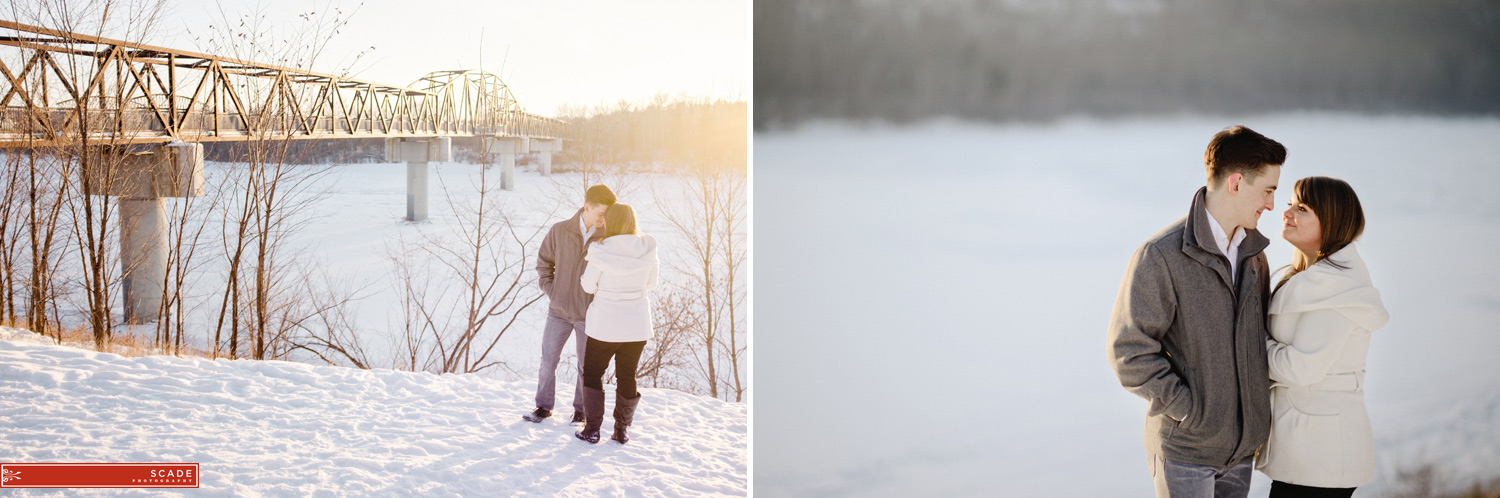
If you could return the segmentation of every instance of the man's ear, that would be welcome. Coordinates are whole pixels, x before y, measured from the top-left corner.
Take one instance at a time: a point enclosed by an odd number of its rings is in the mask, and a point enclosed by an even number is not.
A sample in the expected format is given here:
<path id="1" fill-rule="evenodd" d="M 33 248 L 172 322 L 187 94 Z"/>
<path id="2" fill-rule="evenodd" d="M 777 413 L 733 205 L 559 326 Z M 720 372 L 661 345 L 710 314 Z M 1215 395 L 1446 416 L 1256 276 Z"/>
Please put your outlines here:
<path id="1" fill-rule="evenodd" d="M 1226 180 L 1226 191 L 1233 193 L 1238 193 L 1240 184 L 1244 177 L 1241 173 L 1236 172 L 1231 174 Z"/>

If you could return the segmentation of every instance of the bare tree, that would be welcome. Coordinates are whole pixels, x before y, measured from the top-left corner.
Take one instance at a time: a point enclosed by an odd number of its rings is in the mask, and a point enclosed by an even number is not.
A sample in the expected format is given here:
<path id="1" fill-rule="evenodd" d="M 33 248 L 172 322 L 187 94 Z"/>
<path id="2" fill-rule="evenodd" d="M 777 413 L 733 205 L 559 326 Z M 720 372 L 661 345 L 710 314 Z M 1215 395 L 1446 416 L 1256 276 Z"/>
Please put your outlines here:
<path id="1" fill-rule="evenodd" d="M 118 108 L 127 97 L 128 81 L 140 87 L 139 75 L 129 74 L 121 63 L 107 64 L 80 63 L 78 58 L 68 57 L 61 66 L 51 60 L 51 67 L 60 73 L 66 72 L 72 81 L 92 81 L 113 75 L 115 95 L 107 95 L 102 91 L 91 94 L 93 86 L 75 98 L 72 122 L 77 123 L 77 134 L 56 137 L 70 157 L 77 161 L 78 183 L 63 182 L 77 189 L 64 195 L 72 228 L 72 237 L 84 275 L 82 279 L 89 326 L 96 348 L 103 349 L 110 340 L 114 323 L 111 312 L 112 290 L 121 272 L 114 255 L 113 206 L 105 195 L 112 189 L 126 138 L 119 132 L 127 128 L 127 116 L 119 112 L 92 112 L 90 105 L 97 105 L 100 111 Z M 101 37 L 107 29 L 118 29 L 126 40 L 140 40 L 150 33 L 163 8 L 163 2 L 151 0 L 121 4 L 107 1 L 80 4 L 61 2 L 43 2 L 34 5 L 30 17 L 40 24 L 71 32 L 90 33 Z M 47 82 L 41 81 L 42 94 L 32 105 L 50 108 L 53 98 L 46 95 Z M 95 132 L 106 132 L 109 138 L 99 141 L 92 138 Z M 26 10 L 13 4 L 12 12 Z M 37 77 L 46 78 L 44 69 Z"/>
<path id="2" fill-rule="evenodd" d="M 300 333 L 291 339 L 290 349 L 309 352 L 328 364 L 337 365 L 348 365 L 363 369 L 370 369 L 372 364 L 358 329 L 354 306 L 360 298 L 359 293 L 369 286 L 358 285 L 347 279 L 337 279 L 326 272 L 308 271 L 303 279 L 300 292 L 307 300 L 300 319 L 288 320 Z"/>
<path id="3" fill-rule="evenodd" d="M 543 296 L 534 286 L 534 276 L 528 271 L 532 256 L 531 251 L 545 223 L 527 232 L 517 230 L 517 221 L 498 195 L 499 187 L 491 178 L 490 166 L 487 162 L 470 180 L 477 196 L 477 205 L 472 207 L 454 198 L 445 181 L 439 177 L 450 208 L 457 220 L 456 241 L 450 242 L 434 239 L 426 246 L 429 254 L 457 280 L 462 290 L 457 300 L 463 317 L 460 321 L 463 330 L 455 337 L 445 337 L 442 333 L 434 336 L 441 358 L 440 372 L 476 372 L 499 364 L 489 358 L 501 337 L 515 322 L 520 312 L 541 300 Z M 503 321 L 487 343 L 478 343 L 482 350 L 475 347 L 491 318 Z"/>
<path id="4" fill-rule="evenodd" d="M 456 227 L 450 232 L 421 232 L 421 242 L 414 247 L 403 241 L 386 252 L 396 274 L 395 286 L 402 299 L 398 313 L 400 324 L 390 338 L 396 352 L 392 363 L 398 368 L 446 373 L 480 372 L 493 367 L 506 369 L 503 359 L 496 358 L 499 341 L 526 310 L 543 299 L 530 268 L 532 252 L 547 223 L 526 229 L 502 200 L 487 148 L 482 155 L 486 163 L 466 178 L 469 189 L 448 184 L 449 177 L 437 176 Z M 459 192 L 476 194 L 471 200 Z"/>
<path id="5" fill-rule="evenodd" d="M 289 255 L 283 253 L 287 239 L 307 225 L 311 206 L 324 194 L 315 187 L 332 169 L 326 166 L 292 166 L 290 155 L 297 128 L 294 124 L 298 107 L 317 97 L 295 94 L 282 78 L 246 78 L 241 85 L 242 99 L 222 99 L 211 93 L 209 105 L 216 108 L 223 105 L 242 106 L 244 101 L 261 103 L 254 123 L 244 123 L 250 135 L 239 147 L 243 159 L 228 176 L 237 188 L 226 204 L 233 207 L 232 216 L 225 217 L 226 247 L 227 280 L 223 289 L 213 343 L 214 356 L 220 355 L 226 324 L 229 328 L 227 342 L 229 357 L 239 357 L 241 341 L 248 342 L 249 358 L 265 359 L 290 350 L 290 344 L 284 342 L 301 321 L 294 310 L 298 302 L 274 303 L 275 296 L 289 292 L 281 287 L 295 282 L 287 277 Z M 311 68 L 335 33 L 349 21 L 351 14 L 338 10 L 298 14 L 301 22 L 283 25 L 261 10 L 233 17 L 219 4 L 221 27 L 211 30 L 208 38 L 198 38 L 211 52 L 227 54 L 243 60 L 260 60 L 284 67 Z M 249 337 L 241 338 L 242 326 Z"/>
<path id="6" fill-rule="evenodd" d="M 205 200 L 192 195 L 175 201 L 168 215 L 166 228 L 168 241 L 167 270 L 163 276 L 161 303 L 154 342 L 156 346 L 175 353 L 180 353 L 185 345 L 184 332 L 187 327 L 186 287 L 208 263 L 197 258 L 200 243 L 213 215 L 218 214 L 219 202 L 226 190 L 218 188 L 207 189 L 208 196 Z"/>
<path id="7" fill-rule="evenodd" d="M 395 275 L 392 285 L 399 298 L 397 315 L 400 324 L 389 337 L 392 350 L 392 368 L 413 371 L 426 371 L 432 366 L 433 348 L 427 340 L 429 336 L 435 337 L 449 326 L 447 322 L 439 324 L 435 315 L 436 305 L 444 298 L 440 291 L 434 291 L 434 282 L 429 264 L 424 251 L 402 239 L 393 247 L 388 247 L 386 253 Z"/>
<path id="8" fill-rule="evenodd" d="M 724 281 L 722 306 L 727 315 L 724 323 L 728 329 L 727 334 L 721 337 L 721 344 L 727 337 L 727 344 L 723 344 L 730 366 L 730 378 L 736 401 L 742 401 L 745 389 L 744 376 L 741 371 L 746 351 L 746 342 L 741 334 L 745 328 L 741 322 L 746 316 L 745 304 L 748 290 L 744 284 L 743 273 L 747 256 L 747 237 L 744 225 L 746 220 L 748 189 L 746 177 L 731 172 L 723 180 L 721 194 L 724 200 L 719 205 L 718 222 L 723 224 L 721 253 Z"/>
<path id="9" fill-rule="evenodd" d="M 17 317 L 15 313 L 15 259 L 14 252 L 19 234 L 19 223 L 12 224 L 11 221 L 16 201 L 16 193 L 19 189 L 19 176 L 20 168 L 12 156 L 6 155 L 8 164 L 4 176 L 0 180 L 0 324 L 11 325 L 15 323 Z"/>
<path id="10" fill-rule="evenodd" d="M 664 387 L 693 392 L 694 380 L 681 374 L 689 367 L 684 356 L 690 353 L 694 346 L 691 342 L 698 329 L 698 320 L 693 301 L 683 298 L 676 292 L 666 291 L 656 293 L 653 305 L 654 335 L 644 351 L 637 369 L 638 378 L 650 379 L 649 384 L 652 388 Z"/>
<path id="11" fill-rule="evenodd" d="M 233 204 L 234 216 L 225 215 L 222 219 L 221 232 L 225 235 L 223 239 L 227 266 L 227 276 L 220 306 L 213 340 L 210 349 L 213 358 L 220 357 L 223 343 L 223 331 L 227 317 L 230 330 L 228 341 L 228 357 L 238 358 L 239 330 L 241 319 L 239 308 L 241 301 L 239 293 L 242 287 L 240 283 L 240 271 L 247 247 L 250 241 L 251 211 L 253 204 L 243 197 L 235 196 L 227 200 Z M 236 170 L 226 175 L 221 184 L 228 188 L 237 188 L 242 183 L 248 186 L 252 184 L 244 179 L 243 171 Z"/>
<path id="12" fill-rule="evenodd" d="M 51 331 L 60 339 L 60 324 L 55 319 L 49 327 L 47 309 L 57 312 L 56 301 L 64 292 L 58 292 L 56 275 L 66 256 L 67 248 L 64 242 L 73 231 L 59 231 L 64 206 L 70 206 L 69 197 L 73 193 L 69 180 L 76 171 L 74 158 L 82 148 L 67 146 L 38 146 L 38 137 L 54 132 L 39 120 L 23 118 L 19 120 L 26 145 L 6 155 L 8 167 L 6 178 L 4 229 L 0 229 L 0 257 L 4 262 L 5 295 L 0 297 L 0 316 L 12 323 L 20 322 L 18 308 L 23 298 L 26 304 L 24 326 L 43 335 Z M 70 59 L 63 60 L 62 65 L 41 50 L 20 47 L 16 52 L 19 60 L 7 61 L 9 66 L 23 68 L 15 77 L 15 81 L 40 92 L 21 92 L 14 88 L 8 93 L 13 96 L 21 94 L 20 100 L 42 106 L 49 106 L 64 94 L 47 92 L 50 85 L 47 76 L 49 67 L 60 75 L 94 74 L 102 69 L 79 67 Z M 97 8 L 54 5 L 48 2 L 34 3 L 10 2 L 9 17 L 35 24 L 73 26 L 72 20 L 87 17 L 100 20 L 100 29 L 109 20 L 108 16 L 100 16 Z M 16 296 L 17 287 L 24 287 L 24 296 Z M 29 257 L 21 257 L 20 250 L 26 250 Z M 66 142 L 71 137 L 63 136 L 61 141 Z M 82 108 L 73 117 L 82 115 Z"/>
<path id="13" fill-rule="evenodd" d="M 56 300 L 58 294 L 55 290 L 53 275 L 56 275 L 56 266 L 61 263 L 62 257 L 54 258 L 59 244 L 59 222 L 66 197 L 70 191 L 66 184 L 72 172 L 73 161 L 61 158 L 57 155 L 44 155 L 39 162 L 37 150 L 32 149 L 25 154 L 28 175 L 26 188 L 28 205 L 27 220 L 30 260 L 30 277 L 27 287 L 29 292 L 28 297 L 27 327 L 36 332 L 46 334 L 48 329 L 47 308 L 57 311 Z M 54 320 L 54 338 L 61 341 L 61 320 Z"/>
<path id="14" fill-rule="evenodd" d="M 20 223 L 17 214 L 24 206 L 20 205 L 23 186 L 21 176 L 22 168 L 19 160 L 20 154 L 5 154 L 6 169 L 0 179 L 0 324 L 13 325 L 17 323 L 19 317 L 16 312 L 17 266 L 19 257 L 18 250 L 25 248 L 17 244 L 24 235 L 26 225 Z"/>

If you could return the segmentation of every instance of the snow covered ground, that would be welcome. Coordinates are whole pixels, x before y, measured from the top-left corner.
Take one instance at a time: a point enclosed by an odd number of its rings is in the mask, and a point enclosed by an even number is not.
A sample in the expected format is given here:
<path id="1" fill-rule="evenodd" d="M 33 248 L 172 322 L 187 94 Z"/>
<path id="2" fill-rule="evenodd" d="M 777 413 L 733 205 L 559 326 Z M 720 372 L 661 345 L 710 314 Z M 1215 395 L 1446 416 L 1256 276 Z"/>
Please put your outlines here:
<path id="1" fill-rule="evenodd" d="M 1491 251 L 1500 240 L 1500 120 L 1287 113 L 1261 116 L 1191 117 L 1105 121 L 1078 119 L 1047 125 L 987 125 L 941 122 L 905 127 L 824 124 L 755 137 L 756 492 L 774 496 L 1149 496 L 1152 490 L 1141 440 L 1145 402 L 1122 389 L 1104 360 L 1105 327 L 1125 264 L 1138 244 L 1185 213 L 1203 178 L 1201 155 L 1210 137 L 1225 126 L 1242 123 L 1284 143 L 1290 149 L 1276 203 L 1283 204 L 1295 179 L 1328 174 L 1352 183 L 1369 217 L 1360 246 L 1393 319 L 1372 341 L 1366 394 L 1377 437 L 1378 478 L 1356 496 L 1379 496 L 1399 470 L 1434 463 L 1444 483 L 1457 486 L 1500 476 L 1500 309 L 1500 267 Z M 1273 268 L 1290 262 L 1291 249 L 1273 228 L 1268 256 Z M 1264 496 L 1270 482 L 1257 473 L 1252 496 Z M 1262 216 L 1262 226 L 1279 227 L 1279 211 Z"/>
<path id="2" fill-rule="evenodd" d="M 531 409 L 535 382 L 502 382 L 474 375 L 444 375 L 320 366 L 278 361 L 210 360 L 153 356 L 134 358 L 57 345 L 25 330 L 0 329 L 0 462 L 196 462 L 202 464 L 202 489 L 9 490 L 12 496 L 400 496 L 671 496 L 744 495 L 747 488 L 747 406 L 663 389 L 645 389 L 628 444 L 602 443 L 594 446 L 575 439 L 565 411 L 538 425 L 522 421 L 518 415 Z"/>

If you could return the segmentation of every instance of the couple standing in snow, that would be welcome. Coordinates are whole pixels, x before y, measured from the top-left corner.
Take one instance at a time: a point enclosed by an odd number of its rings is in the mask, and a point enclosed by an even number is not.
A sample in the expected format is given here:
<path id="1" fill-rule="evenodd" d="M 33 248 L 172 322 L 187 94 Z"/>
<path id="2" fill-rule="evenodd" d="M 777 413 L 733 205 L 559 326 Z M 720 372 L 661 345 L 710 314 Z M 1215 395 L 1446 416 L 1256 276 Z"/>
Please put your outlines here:
<path id="1" fill-rule="evenodd" d="M 594 185 L 585 192 L 585 203 L 572 218 L 553 225 L 542 243 L 536 263 L 540 287 L 550 300 L 544 333 L 535 410 L 522 417 L 535 424 L 550 416 L 555 403 L 556 371 L 562 351 L 570 335 L 574 338 L 579 366 L 573 399 L 572 423 L 585 424 L 574 436 L 591 443 L 599 442 L 605 402 L 602 377 L 612 358 L 615 363 L 616 387 L 613 434 L 610 439 L 623 444 L 629 440 L 625 429 L 630 426 L 641 395 L 636 390 L 636 369 L 645 344 L 654 335 L 650 294 L 657 284 L 659 269 L 656 239 L 640 231 L 634 210 L 629 204 L 617 203 L 615 194 L 605 185 Z"/>
<path id="2" fill-rule="evenodd" d="M 1208 185 L 1197 192 L 1188 215 L 1154 235 L 1137 250 L 1128 266 L 1109 323 L 1107 351 L 1109 361 L 1123 387 L 1149 401 L 1144 444 L 1158 497 L 1246 497 L 1254 467 L 1274 480 L 1270 496 L 1351 496 L 1355 487 L 1369 483 L 1374 477 L 1373 437 L 1364 401 L 1365 360 L 1371 334 L 1389 319 L 1354 244 L 1364 228 L 1363 212 L 1353 189 L 1342 180 L 1317 176 L 1298 179 L 1283 217 L 1282 237 L 1296 249 L 1291 263 L 1274 278 L 1263 251 L 1270 241 L 1255 228 L 1262 211 L 1274 210 L 1274 197 L 1287 151 L 1280 143 L 1239 125 L 1215 134 L 1204 155 Z"/>

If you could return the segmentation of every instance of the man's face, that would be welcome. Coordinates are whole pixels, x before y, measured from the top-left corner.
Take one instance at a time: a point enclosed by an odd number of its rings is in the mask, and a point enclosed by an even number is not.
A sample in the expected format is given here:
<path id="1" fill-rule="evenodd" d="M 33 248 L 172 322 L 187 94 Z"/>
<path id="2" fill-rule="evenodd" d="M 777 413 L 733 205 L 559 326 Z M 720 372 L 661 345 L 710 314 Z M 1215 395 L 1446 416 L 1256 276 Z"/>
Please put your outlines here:
<path id="1" fill-rule="evenodd" d="M 1259 218 L 1264 211 L 1275 209 L 1274 200 L 1274 195 L 1278 185 L 1281 165 L 1272 165 L 1263 169 L 1261 173 L 1252 177 L 1244 177 L 1237 174 L 1230 177 L 1228 188 L 1234 201 L 1235 211 L 1240 218 L 1237 224 L 1248 229 L 1256 229 Z"/>
<path id="2" fill-rule="evenodd" d="M 598 227 L 603 225 L 603 215 L 608 206 L 600 204 L 585 203 L 584 210 L 582 217 L 585 224 L 594 227 Z"/>

